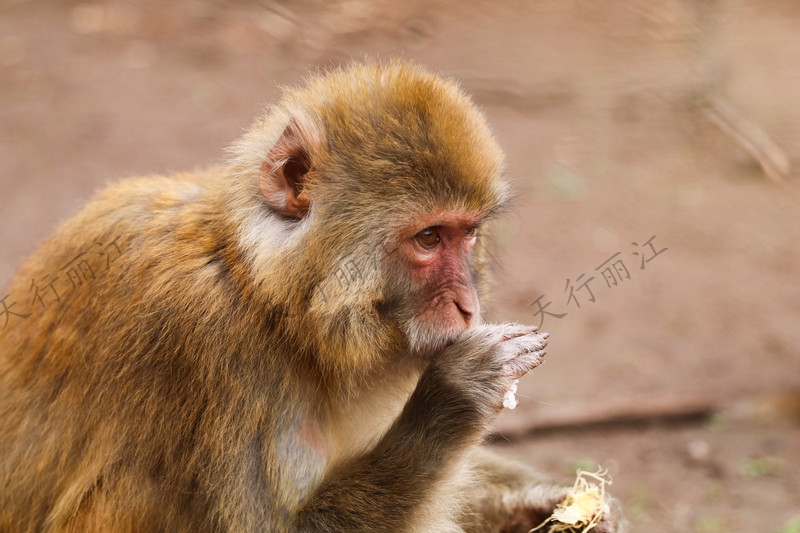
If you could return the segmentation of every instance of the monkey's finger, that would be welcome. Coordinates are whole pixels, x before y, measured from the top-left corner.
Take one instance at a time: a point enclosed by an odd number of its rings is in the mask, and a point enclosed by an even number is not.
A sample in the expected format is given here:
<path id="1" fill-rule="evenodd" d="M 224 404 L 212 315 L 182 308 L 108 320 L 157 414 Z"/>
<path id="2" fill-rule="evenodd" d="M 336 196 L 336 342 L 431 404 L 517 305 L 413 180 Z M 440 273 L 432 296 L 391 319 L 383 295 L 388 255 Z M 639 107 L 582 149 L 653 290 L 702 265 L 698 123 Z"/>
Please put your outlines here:
<path id="1" fill-rule="evenodd" d="M 538 326 L 533 326 L 517 324 L 506 324 L 502 326 L 502 340 L 508 340 L 528 335 L 534 333 L 538 330 Z"/>
<path id="2" fill-rule="evenodd" d="M 529 332 L 525 335 L 516 337 L 502 341 L 498 347 L 497 356 L 503 364 L 515 358 L 524 353 L 534 352 L 544 349 L 548 344 L 546 336 Z"/>
<path id="3" fill-rule="evenodd" d="M 514 379 L 519 379 L 531 370 L 544 362 L 545 350 L 536 350 L 538 351 L 525 352 L 520 354 L 513 359 L 507 362 L 505 366 L 510 376 Z"/>
<path id="4" fill-rule="evenodd" d="M 544 348 L 548 345 L 549 333 L 545 332 L 541 333 L 542 334 L 529 332 L 528 334 L 515 338 L 514 342 L 519 344 L 522 347 L 527 348 L 527 351 L 533 351 Z M 522 352 L 522 349 L 518 350 Z"/>

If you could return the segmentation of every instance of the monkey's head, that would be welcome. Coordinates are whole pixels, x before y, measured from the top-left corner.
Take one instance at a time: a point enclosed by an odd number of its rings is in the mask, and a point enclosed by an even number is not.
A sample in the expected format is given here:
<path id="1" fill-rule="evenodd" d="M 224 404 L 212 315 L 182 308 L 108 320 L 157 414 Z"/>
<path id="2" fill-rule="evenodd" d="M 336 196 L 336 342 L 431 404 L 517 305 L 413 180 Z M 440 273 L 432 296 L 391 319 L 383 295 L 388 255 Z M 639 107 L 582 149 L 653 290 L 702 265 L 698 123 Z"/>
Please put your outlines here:
<path id="1" fill-rule="evenodd" d="M 331 369 L 371 368 L 375 362 L 409 351 L 423 361 L 481 319 L 480 299 L 486 292 L 485 222 L 508 200 L 508 186 L 502 178 L 503 156 L 482 115 L 455 83 L 403 62 L 356 64 L 310 78 L 303 87 L 286 90 L 280 103 L 270 109 L 233 148 L 237 192 L 232 204 L 242 213 L 242 247 L 250 254 L 257 284 L 279 301 L 292 302 L 285 326 Z M 305 338 L 305 332 L 320 332 L 321 338 Z"/>

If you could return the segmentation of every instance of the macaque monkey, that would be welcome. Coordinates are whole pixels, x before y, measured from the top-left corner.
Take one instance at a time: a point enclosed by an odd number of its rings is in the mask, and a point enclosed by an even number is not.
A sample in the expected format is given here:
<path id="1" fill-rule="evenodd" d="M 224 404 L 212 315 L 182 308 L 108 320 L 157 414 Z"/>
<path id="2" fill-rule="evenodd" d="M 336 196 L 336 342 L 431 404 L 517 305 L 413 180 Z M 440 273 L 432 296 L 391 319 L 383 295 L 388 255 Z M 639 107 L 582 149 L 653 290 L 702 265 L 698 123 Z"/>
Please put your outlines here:
<path id="1" fill-rule="evenodd" d="M 488 282 L 485 225 L 508 202 L 509 188 L 503 177 L 503 156 L 482 115 L 455 83 L 405 62 L 355 64 L 311 77 L 303 87 L 291 88 L 231 148 L 224 164 L 200 172 L 132 179 L 110 186 L 56 231 L 18 271 L 0 309 L 0 532 L 358 532 L 527 531 L 545 519 L 569 489 L 538 479 L 526 467 L 502 460 L 480 446 L 513 381 L 541 363 L 547 336 L 526 325 L 483 323 L 481 313 Z M 597 533 L 623 530 L 615 510 L 596 529 Z"/>

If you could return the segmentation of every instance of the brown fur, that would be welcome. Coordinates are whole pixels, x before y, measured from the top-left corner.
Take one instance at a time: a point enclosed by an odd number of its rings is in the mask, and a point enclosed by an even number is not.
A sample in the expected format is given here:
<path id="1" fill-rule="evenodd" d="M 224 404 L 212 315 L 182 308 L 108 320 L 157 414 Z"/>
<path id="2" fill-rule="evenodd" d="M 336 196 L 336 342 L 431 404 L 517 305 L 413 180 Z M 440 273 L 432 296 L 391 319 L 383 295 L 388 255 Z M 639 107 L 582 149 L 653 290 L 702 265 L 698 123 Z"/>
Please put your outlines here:
<path id="1" fill-rule="evenodd" d="M 418 230 L 419 220 L 446 212 L 486 220 L 507 200 L 502 154 L 478 111 L 456 84 L 406 63 L 354 65 L 310 78 L 304 87 L 290 89 L 231 149 L 227 164 L 196 173 L 132 179 L 111 186 L 56 231 L 20 269 L 7 292 L 16 313 L 32 313 L 27 319 L 11 315 L 0 342 L 0 532 L 53 531 L 394 531 L 497 530 L 518 514 L 546 516 L 564 489 L 539 484 L 533 475 L 476 450 L 511 380 L 539 363 L 545 338 L 519 326 L 473 325 L 464 332 L 419 316 L 431 287 L 450 282 L 447 269 L 422 285 L 410 275 L 399 243 Z M 466 267 L 482 298 L 486 296 L 488 275 L 484 237 L 480 236 Z M 61 268 L 83 251 L 96 273 L 73 289 Z M 30 281 L 59 274 L 60 303 L 44 292 L 43 304 L 31 302 Z M 95 253 L 116 238 L 124 254 L 113 258 Z"/>

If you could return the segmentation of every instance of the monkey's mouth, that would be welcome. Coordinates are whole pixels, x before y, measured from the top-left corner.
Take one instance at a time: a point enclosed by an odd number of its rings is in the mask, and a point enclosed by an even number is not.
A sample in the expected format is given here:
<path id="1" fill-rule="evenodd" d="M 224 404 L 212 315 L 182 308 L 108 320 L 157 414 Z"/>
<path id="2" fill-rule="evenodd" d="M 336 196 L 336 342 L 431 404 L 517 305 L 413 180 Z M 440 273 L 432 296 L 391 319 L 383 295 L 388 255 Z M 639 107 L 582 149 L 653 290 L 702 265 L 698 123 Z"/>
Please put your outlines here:
<path id="1" fill-rule="evenodd" d="M 408 346 L 408 352 L 412 357 L 419 358 L 426 360 L 431 360 L 436 358 L 437 354 L 455 342 L 466 327 L 462 326 L 458 327 L 449 327 L 425 321 L 423 317 L 418 317 L 404 328 Z"/>

